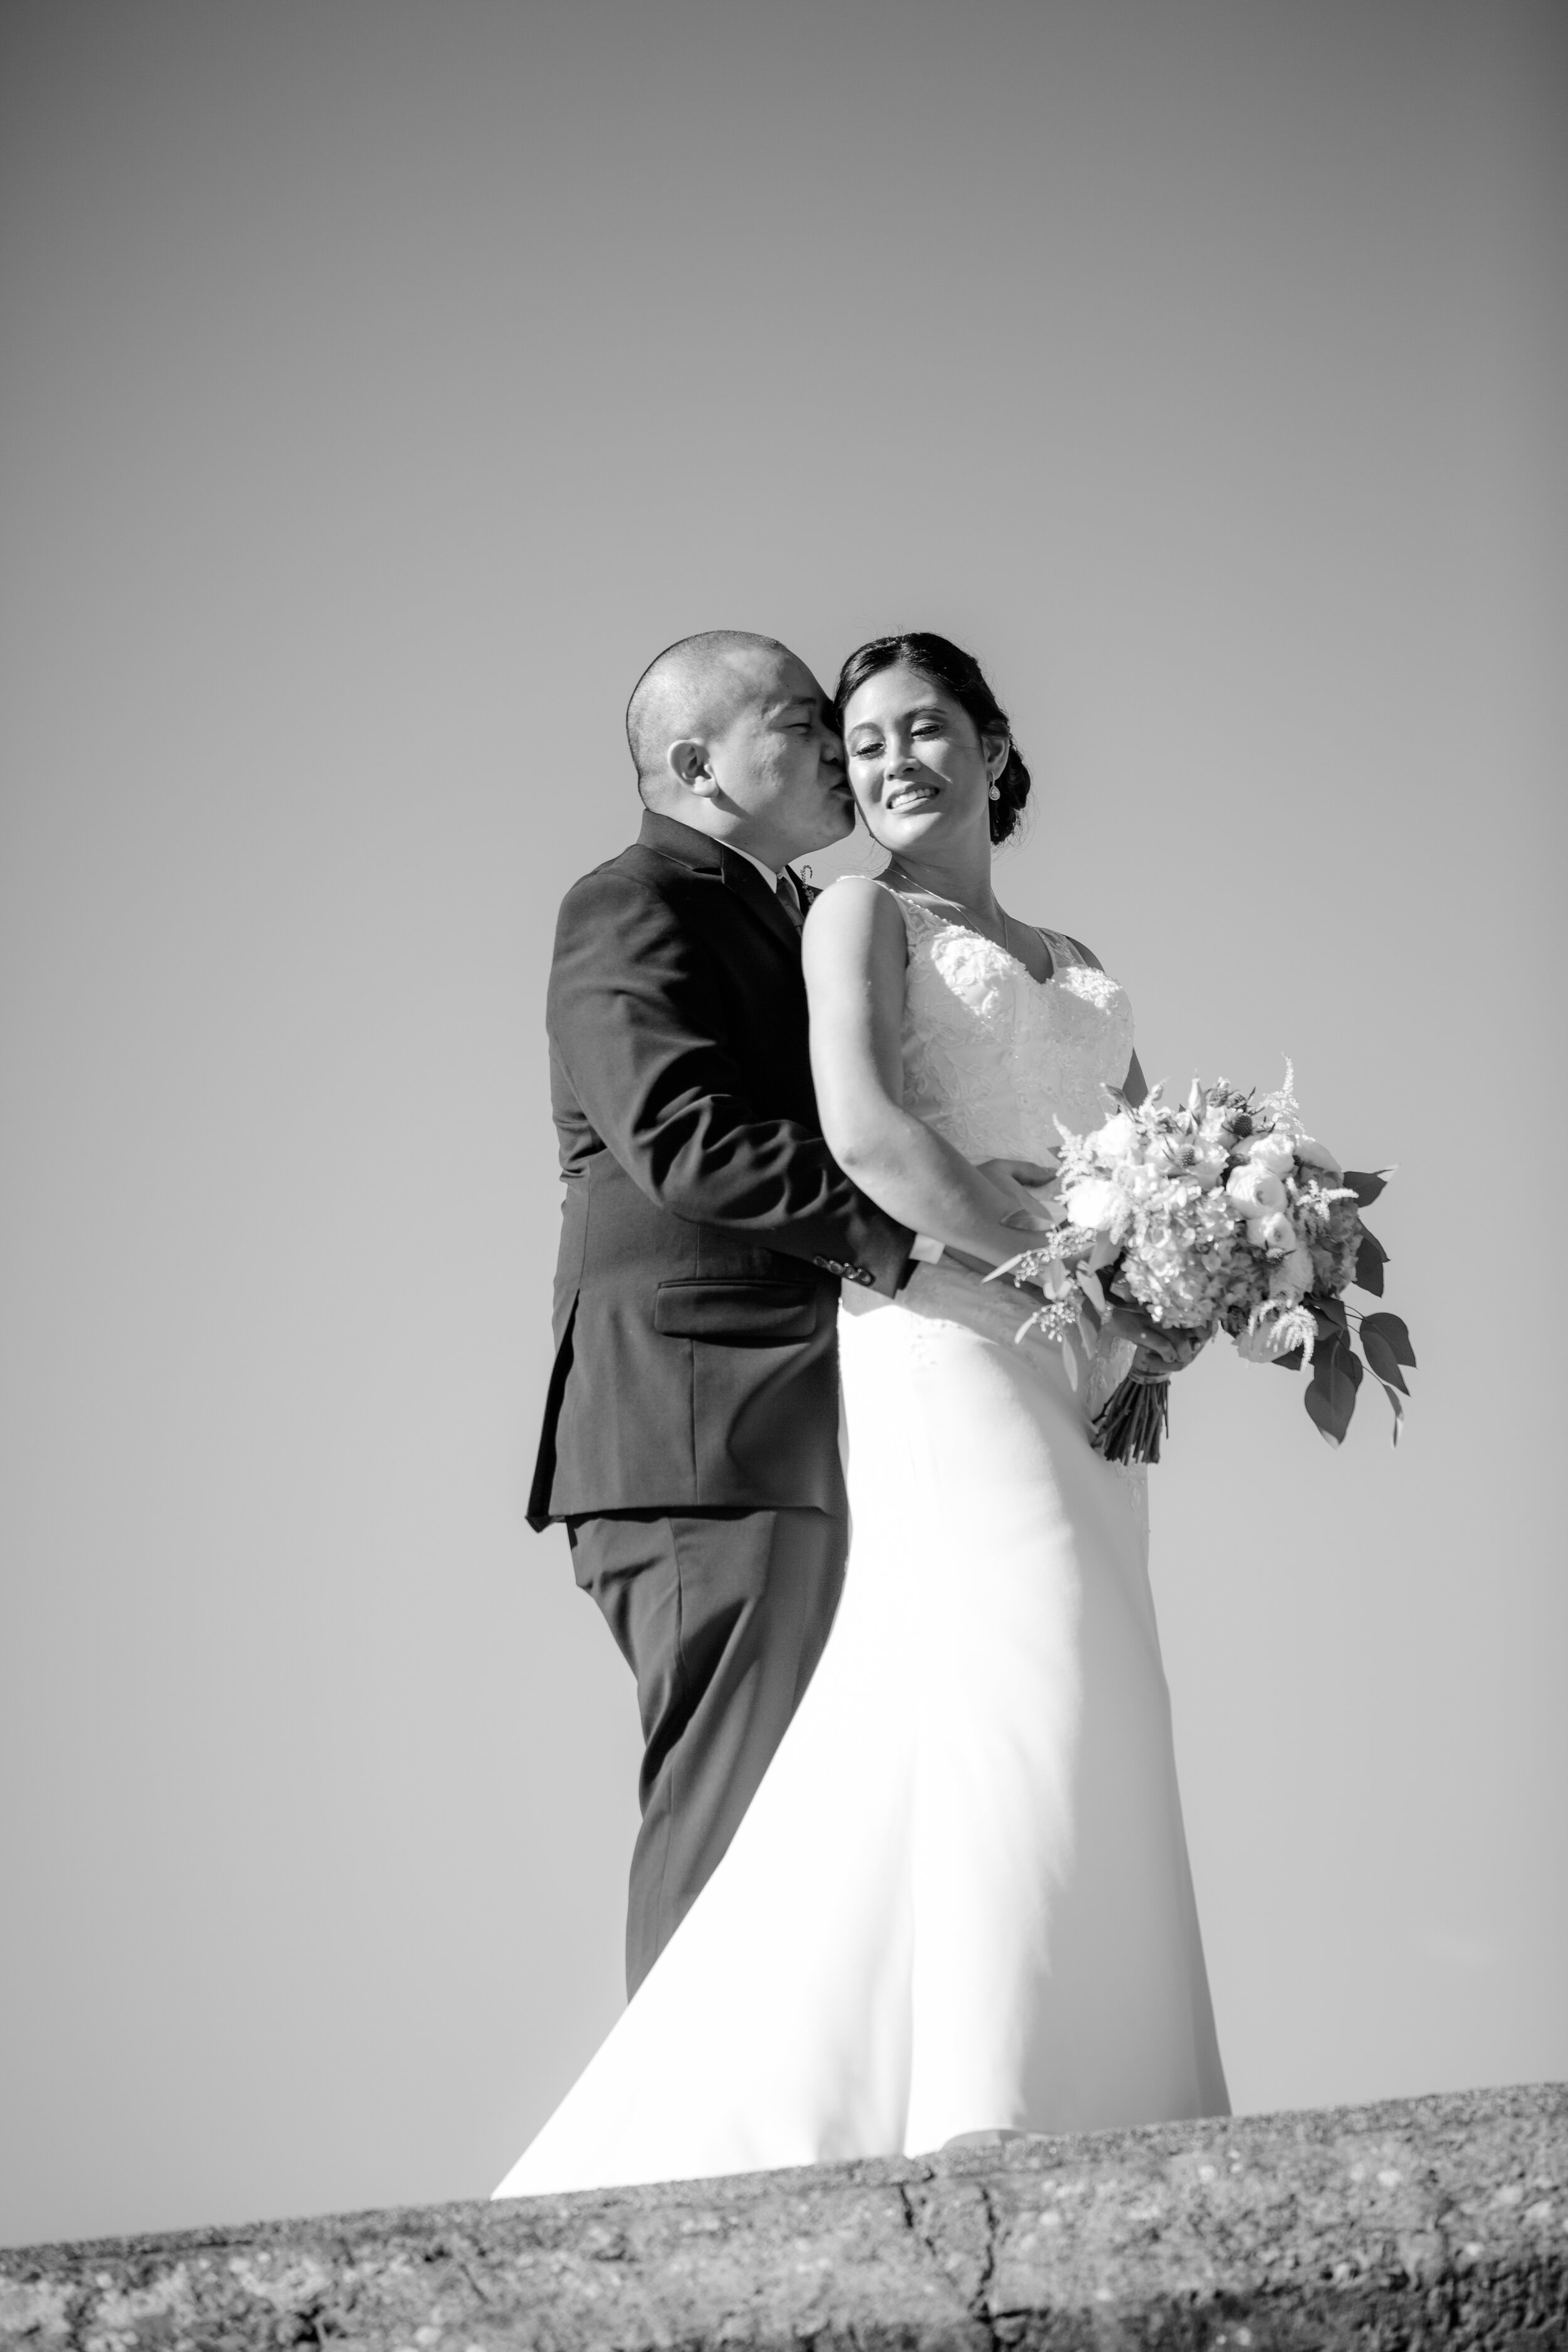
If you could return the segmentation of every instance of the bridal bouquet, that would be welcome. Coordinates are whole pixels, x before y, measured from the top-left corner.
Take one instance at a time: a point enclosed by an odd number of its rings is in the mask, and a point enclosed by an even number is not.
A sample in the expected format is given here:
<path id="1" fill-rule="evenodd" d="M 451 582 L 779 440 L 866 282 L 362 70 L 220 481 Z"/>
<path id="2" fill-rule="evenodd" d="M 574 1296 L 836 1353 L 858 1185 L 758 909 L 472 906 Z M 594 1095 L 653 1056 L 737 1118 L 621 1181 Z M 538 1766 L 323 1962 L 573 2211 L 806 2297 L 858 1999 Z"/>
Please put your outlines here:
<path id="1" fill-rule="evenodd" d="M 1045 1205 L 1058 1221 L 1047 1236 L 999 1271 L 1044 1290 L 1046 1302 L 1020 1327 L 1064 1342 L 1080 1324 L 1087 1342 L 1101 1330 L 1146 1345 L 1157 1333 L 1194 1349 L 1223 1329 L 1247 1360 L 1311 1370 L 1303 1402 L 1322 1436 L 1337 1447 L 1353 1413 L 1365 1362 L 1391 1401 L 1396 1443 L 1407 1391 L 1403 1371 L 1415 1361 L 1407 1329 L 1397 1315 L 1347 1306 L 1343 1295 L 1352 1283 L 1380 1297 L 1386 1254 L 1360 1219 L 1392 1171 L 1348 1171 L 1302 1129 L 1289 1064 L 1284 1087 L 1258 1100 L 1221 1081 L 1206 1087 L 1194 1083 L 1184 1106 L 1167 1104 L 1159 1087 L 1137 1108 L 1109 1088 L 1117 1107 L 1100 1128 L 1087 1136 L 1063 1135 L 1057 1197 Z M 1135 1369 L 1121 1382 L 1094 1422 L 1092 1444 L 1110 1460 L 1156 1462 L 1168 1420 L 1169 1376 Z"/>

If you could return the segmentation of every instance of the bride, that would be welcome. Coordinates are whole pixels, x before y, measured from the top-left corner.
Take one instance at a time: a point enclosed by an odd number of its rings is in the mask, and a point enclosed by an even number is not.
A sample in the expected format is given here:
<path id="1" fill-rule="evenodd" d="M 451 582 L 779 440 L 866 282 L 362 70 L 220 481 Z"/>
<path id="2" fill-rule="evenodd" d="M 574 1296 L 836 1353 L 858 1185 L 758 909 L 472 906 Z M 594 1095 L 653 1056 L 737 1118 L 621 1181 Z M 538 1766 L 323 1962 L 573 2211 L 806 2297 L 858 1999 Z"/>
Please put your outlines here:
<path id="1" fill-rule="evenodd" d="M 1089 1420 L 1131 1360 L 1124 1342 L 1074 1375 L 1058 1347 L 1016 1339 L 1027 1302 L 951 1262 L 978 1223 L 995 1225 L 999 1160 L 1040 1178 L 1058 1133 L 1100 1124 L 1107 1082 L 1142 1094 L 1127 995 L 1076 940 L 1007 915 L 994 895 L 991 851 L 1016 829 L 1030 780 L 977 663 L 942 637 L 921 632 L 864 645 L 845 664 L 837 697 L 859 813 L 889 860 L 879 877 L 845 877 L 816 899 L 804 934 L 814 1071 L 824 1132 L 838 1161 L 889 1215 L 952 1246 L 892 1300 L 846 1284 L 840 1340 L 852 1539 L 845 1591 L 820 1666 L 723 1861 L 578 2083 L 494 2193 L 508 2196 L 931 2149 L 952 2140 L 1019 2130 L 1068 2132 L 1228 2112 L 1181 1817 L 1170 1717 L 1149 1578 L 1146 1471 L 1106 1465 L 1089 1444 Z"/>

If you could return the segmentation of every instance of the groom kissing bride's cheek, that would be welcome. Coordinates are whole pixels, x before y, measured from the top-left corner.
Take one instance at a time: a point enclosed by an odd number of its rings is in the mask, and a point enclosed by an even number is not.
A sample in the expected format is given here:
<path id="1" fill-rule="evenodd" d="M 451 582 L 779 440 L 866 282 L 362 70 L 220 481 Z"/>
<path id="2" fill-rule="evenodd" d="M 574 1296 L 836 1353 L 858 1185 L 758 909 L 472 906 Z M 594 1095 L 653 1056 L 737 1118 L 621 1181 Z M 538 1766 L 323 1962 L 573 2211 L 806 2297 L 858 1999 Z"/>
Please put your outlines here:
<path id="1" fill-rule="evenodd" d="M 626 1941 L 629 2007 L 577 2084 L 500 2186 L 506 2195 L 925 2149 L 976 2133 L 1086 2128 L 1227 2111 L 1184 1840 L 1147 1570 L 1146 1472 L 1101 1460 L 1088 1419 L 1126 1370 L 1131 1349 L 1110 1341 L 1076 1390 L 1057 1348 L 1017 1340 L 1018 1296 L 979 1278 L 1027 1244 L 1058 1129 L 1097 1126 L 1107 1084 L 1141 1095 L 1127 996 L 1079 941 L 1005 912 L 993 890 L 992 851 L 1017 828 L 1030 779 L 978 664 L 926 632 L 872 641 L 848 658 L 834 698 L 774 639 L 720 630 L 668 647 L 634 688 L 626 725 L 644 814 L 637 842 L 568 892 L 556 934 L 546 1019 L 564 1193 L 550 1382 L 529 1517 L 565 1522 L 577 1580 L 596 1600 L 635 1676 L 645 1748 Z M 886 862 L 814 895 L 791 863 L 849 834 L 858 813 Z"/>

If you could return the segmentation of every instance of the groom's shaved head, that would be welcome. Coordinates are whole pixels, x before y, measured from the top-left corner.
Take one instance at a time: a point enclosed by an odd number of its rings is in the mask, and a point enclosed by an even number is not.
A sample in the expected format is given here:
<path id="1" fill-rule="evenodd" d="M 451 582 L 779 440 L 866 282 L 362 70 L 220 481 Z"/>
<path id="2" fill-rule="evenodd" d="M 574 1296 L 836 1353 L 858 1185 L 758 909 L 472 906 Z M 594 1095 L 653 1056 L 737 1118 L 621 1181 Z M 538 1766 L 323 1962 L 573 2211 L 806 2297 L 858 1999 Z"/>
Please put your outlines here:
<path id="1" fill-rule="evenodd" d="M 637 681 L 626 713 L 627 734 L 643 803 L 648 811 L 742 851 L 775 874 L 793 858 L 847 835 L 856 823 L 840 734 L 824 688 L 805 663 L 774 637 L 749 632 L 717 629 L 690 636 L 663 650 Z"/>
<path id="2" fill-rule="evenodd" d="M 626 714 L 628 743 L 644 798 L 649 784 L 667 778 L 666 755 L 671 744 L 684 739 L 704 740 L 723 733 L 757 683 L 761 658 L 787 654 L 787 648 L 772 637 L 737 630 L 713 630 L 694 635 L 664 649 L 647 668 L 634 688 Z"/>

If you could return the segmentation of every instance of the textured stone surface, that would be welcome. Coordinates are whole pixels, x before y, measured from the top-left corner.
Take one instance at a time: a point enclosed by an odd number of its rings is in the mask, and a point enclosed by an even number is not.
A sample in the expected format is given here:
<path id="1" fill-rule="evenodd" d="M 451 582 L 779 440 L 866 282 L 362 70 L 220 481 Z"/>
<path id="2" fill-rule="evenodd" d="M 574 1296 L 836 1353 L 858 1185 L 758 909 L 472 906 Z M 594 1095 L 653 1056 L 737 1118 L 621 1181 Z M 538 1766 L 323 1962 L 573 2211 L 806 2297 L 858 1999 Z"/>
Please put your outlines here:
<path id="1" fill-rule="evenodd" d="M 462 2205 L 0 2252 L 0 2345 L 47 2352 L 286 2352 L 294 2346 L 383 2352 L 642 2352 L 642 2347 L 1377 2347 L 1460 2345 L 1511 2352 L 1568 2347 L 1568 2086 L 1543 2086 L 968 2150 L 927 2161 L 868 2163 L 489 2206 Z"/>

